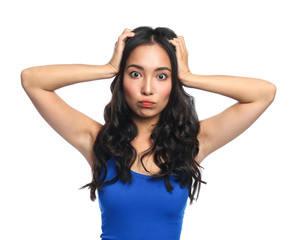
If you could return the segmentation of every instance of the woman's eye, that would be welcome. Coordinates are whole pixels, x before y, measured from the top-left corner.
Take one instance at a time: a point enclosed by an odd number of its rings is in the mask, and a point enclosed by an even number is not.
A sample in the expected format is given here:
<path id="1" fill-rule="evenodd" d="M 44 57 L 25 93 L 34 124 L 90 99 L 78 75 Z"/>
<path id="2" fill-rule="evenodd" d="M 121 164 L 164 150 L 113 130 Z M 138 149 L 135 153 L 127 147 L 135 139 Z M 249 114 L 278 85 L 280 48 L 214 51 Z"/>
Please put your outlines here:
<path id="1" fill-rule="evenodd" d="M 157 78 L 161 80 L 163 80 L 167 78 L 168 77 L 164 74 L 162 73 L 158 75 Z"/>
<path id="2" fill-rule="evenodd" d="M 140 77 L 140 73 L 134 71 L 130 73 L 131 77 L 136 78 Z"/>

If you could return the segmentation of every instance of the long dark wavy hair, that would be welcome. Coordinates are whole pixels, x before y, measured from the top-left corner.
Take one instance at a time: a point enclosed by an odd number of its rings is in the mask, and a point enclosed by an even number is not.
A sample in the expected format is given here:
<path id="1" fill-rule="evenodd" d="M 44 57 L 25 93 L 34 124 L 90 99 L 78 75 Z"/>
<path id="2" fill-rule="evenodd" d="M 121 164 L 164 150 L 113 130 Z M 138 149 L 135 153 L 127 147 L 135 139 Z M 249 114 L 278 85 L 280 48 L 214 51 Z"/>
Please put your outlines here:
<path id="1" fill-rule="evenodd" d="M 141 157 L 141 162 L 145 170 L 149 172 L 145 167 L 143 163 L 143 158 L 154 153 L 154 162 L 161 169 L 160 173 L 154 174 L 151 179 L 164 178 L 165 185 L 168 192 L 172 192 L 173 188 L 169 180 L 169 176 L 175 176 L 176 181 L 179 182 L 181 187 L 188 186 L 190 202 L 191 205 L 193 200 L 198 198 L 201 183 L 206 183 L 201 178 L 200 165 L 194 160 L 199 151 L 199 143 L 197 137 L 200 127 L 199 121 L 195 109 L 193 97 L 186 93 L 178 77 L 178 67 L 175 48 L 168 40 L 176 37 L 176 34 L 170 29 L 164 28 L 139 27 L 133 30 L 135 36 L 127 39 L 125 45 L 119 71 L 111 84 L 112 98 L 105 108 L 104 113 L 105 123 L 99 132 L 94 143 L 94 160 L 92 170 L 93 177 L 92 181 L 81 188 L 90 187 L 90 197 L 93 202 L 96 198 L 95 193 L 96 189 L 103 193 L 102 186 L 114 183 L 120 179 L 123 183 L 132 181 L 132 175 L 130 170 L 137 156 L 137 152 L 131 144 L 132 140 L 137 136 L 137 128 L 131 118 L 131 110 L 128 106 L 124 98 L 123 83 L 123 78 L 126 62 L 131 53 L 137 46 L 158 44 L 166 51 L 170 59 L 171 63 L 172 88 L 167 106 L 161 113 L 158 123 L 155 125 L 150 137 L 153 144 Z M 104 182 L 107 175 L 107 160 L 113 156 L 115 159 L 115 163 L 117 171 L 117 176 L 111 180 Z"/>

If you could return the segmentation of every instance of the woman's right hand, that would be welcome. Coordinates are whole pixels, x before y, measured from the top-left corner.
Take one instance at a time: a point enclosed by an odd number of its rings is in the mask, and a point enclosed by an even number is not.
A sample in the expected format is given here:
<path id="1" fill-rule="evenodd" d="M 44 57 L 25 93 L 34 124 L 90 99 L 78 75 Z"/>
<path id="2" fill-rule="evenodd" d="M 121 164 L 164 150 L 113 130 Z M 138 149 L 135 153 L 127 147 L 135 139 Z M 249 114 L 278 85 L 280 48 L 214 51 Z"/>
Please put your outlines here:
<path id="1" fill-rule="evenodd" d="M 126 28 L 123 32 L 118 38 L 118 40 L 115 44 L 114 52 L 112 57 L 108 64 L 106 65 L 110 67 L 114 74 L 115 76 L 119 71 L 120 63 L 123 53 L 123 51 L 125 46 L 125 42 L 128 37 L 134 37 L 136 33 L 132 32 L 134 30 L 128 29 Z"/>

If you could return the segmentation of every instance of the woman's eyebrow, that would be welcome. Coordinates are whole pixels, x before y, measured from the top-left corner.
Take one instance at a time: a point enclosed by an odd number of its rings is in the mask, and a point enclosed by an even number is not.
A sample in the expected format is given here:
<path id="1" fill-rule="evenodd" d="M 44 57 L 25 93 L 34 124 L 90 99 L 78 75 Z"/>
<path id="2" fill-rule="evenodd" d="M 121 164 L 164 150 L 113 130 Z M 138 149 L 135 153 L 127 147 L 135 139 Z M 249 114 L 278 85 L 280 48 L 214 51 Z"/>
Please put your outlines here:
<path id="1" fill-rule="evenodd" d="M 167 67 L 161 67 L 154 70 L 156 71 L 167 70 L 171 72 L 171 70 Z"/>
<path id="2" fill-rule="evenodd" d="M 143 70 L 145 69 L 141 66 L 134 64 L 130 64 L 132 65 L 127 66 L 127 69 L 131 67 L 133 67 L 137 68 L 141 70 Z M 161 67 L 157 68 L 153 71 L 156 71 L 167 70 L 171 72 L 171 70 L 167 67 Z"/>

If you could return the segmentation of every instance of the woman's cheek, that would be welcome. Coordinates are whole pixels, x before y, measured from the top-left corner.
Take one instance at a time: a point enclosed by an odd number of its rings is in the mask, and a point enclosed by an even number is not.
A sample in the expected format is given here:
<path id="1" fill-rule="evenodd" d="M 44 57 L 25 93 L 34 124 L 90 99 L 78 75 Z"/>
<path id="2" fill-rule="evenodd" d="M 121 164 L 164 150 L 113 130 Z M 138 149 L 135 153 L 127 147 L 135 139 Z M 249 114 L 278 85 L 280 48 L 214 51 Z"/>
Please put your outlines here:
<path id="1" fill-rule="evenodd" d="M 160 91 L 162 98 L 163 96 L 164 101 L 167 101 L 168 102 L 170 96 L 171 90 L 171 85 L 172 87 L 171 83 L 165 86 L 163 87 L 165 88 L 161 88 L 161 93 Z"/>
<path id="2" fill-rule="evenodd" d="M 131 108 L 132 103 L 135 101 L 137 96 L 136 95 L 136 89 L 134 89 L 134 85 L 129 83 L 126 81 L 123 86 L 124 90 L 124 96 L 127 103 Z"/>

